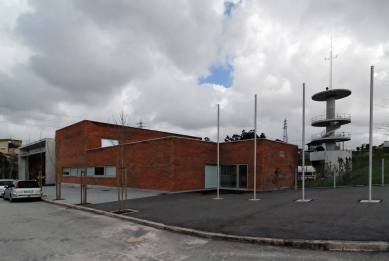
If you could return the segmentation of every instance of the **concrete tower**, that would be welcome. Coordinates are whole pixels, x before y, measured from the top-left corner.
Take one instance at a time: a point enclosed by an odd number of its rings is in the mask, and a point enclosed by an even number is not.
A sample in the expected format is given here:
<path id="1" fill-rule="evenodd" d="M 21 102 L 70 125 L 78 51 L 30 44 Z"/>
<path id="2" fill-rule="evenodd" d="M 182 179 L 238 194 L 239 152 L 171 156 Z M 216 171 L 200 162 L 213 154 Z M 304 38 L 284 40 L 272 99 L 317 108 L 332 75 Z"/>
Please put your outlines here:
<path id="1" fill-rule="evenodd" d="M 336 142 L 343 142 L 351 140 L 351 132 L 342 132 L 339 130 L 341 126 L 351 122 L 351 115 L 346 113 L 336 113 L 335 101 L 347 97 L 351 95 L 351 91 L 347 89 L 330 89 L 328 90 L 317 93 L 312 96 L 312 100 L 317 101 L 326 101 L 326 114 L 312 118 L 311 125 L 315 127 L 323 127 L 327 128 L 318 134 L 312 135 L 311 140 L 311 145 L 320 145 L 324 144 L 325 151 L 320 151 L 312 152 L 310 156 L 313 166 L 315 161 L 325 160 L 325 162 L 332 165 L 337 163 L 339 157 L 344 158 L 352 156 L 350 151 L 341 151 L 339 147 L 336 146 Z"/>

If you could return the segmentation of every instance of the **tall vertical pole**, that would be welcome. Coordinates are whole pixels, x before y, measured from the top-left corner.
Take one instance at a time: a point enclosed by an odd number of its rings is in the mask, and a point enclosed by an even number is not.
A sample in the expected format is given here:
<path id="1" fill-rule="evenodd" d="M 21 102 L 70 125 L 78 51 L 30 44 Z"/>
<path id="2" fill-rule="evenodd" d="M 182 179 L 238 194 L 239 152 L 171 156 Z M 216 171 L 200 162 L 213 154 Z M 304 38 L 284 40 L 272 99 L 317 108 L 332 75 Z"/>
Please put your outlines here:
<path id="1" fill-rule="evenodd" d="M 217 198 L 219 198 L 220 182 L 220 144 L 219 137 L 220 131 L 219 133 L 220 127 L 220 106 L 218 103 L 217 120 L 217 171 L 218 183 Z"/>
<path id="2" fill-rule="evenodd" d="M 370 89 L 370 111 L 369 132 L 369 195 L 368 200 L 361 200 L 358 202 L 367 203 L 378 203 L 382 201 L 380 200 L 372 200 L 372 146 L 373 148 L 372 139 L 373 119 L 373 92 L 374 72 L 374 66 L 371 66 L 371 70 Z"/>
<path id="3" fill-rule="evenodd" d="M 256 199 L 256 185 L 257 187 L 256 180 L 256 170 L 257 148 L 257 96 L 255 93 L 255 113 L 254 118 L 255 116 L 254 123 L 254 158 L 254 199 Z"/>
<path id="4" fill-rule="evenodd" d="M 220 150 L 219 135 L 220 113 L 220 106 L 218 103 L 217 108 L 217 198 L 213 198 L 216 199 L 222 199 L 219 197 L 220 183 Z"/>
<path id="5" fill-rule="evenodd" d="M 373 117 L 373 88 L 374 70 L 374 66 L 371 66 L 371 72 L 370 91 L 370 114 L 369 133 L 369 202 L 371 201 L 372 197 L 372 146 L 373 148 L 372 139 Z"/>
<path id="6" fill-rule="evenodd" d="M 309 202 L 312 200 L 310 199 L 305 199 L 305 83 L 303 83 L 303 107 L 302 126 L 302 199 L 294 201 L 297 202 Z"/>
<path id="7" fill-rule="evenodd" d="M 256 164 L 257 160 L 257 96 L 255 93 L 255 99 L 254 118 L 254 196 L 252 200 L 260 200 L 256 198 L 257 176 L 256 178 L 257 168 L 256 170 L 257 162 Z"/>
<path id="8" fill-rule="evenodd" d="M 305 83 L 303 83 L 303 112 L 302 131 L 302 199 L 304 202 L 305 198 Z"/>

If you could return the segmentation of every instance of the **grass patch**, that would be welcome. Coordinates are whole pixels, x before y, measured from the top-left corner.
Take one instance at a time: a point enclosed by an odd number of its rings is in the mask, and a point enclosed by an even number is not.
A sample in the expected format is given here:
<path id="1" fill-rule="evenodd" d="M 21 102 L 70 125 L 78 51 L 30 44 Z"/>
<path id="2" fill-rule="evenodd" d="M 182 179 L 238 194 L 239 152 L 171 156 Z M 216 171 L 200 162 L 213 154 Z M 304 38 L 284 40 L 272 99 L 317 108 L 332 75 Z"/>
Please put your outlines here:
<path id="1" fill-rule="evenodd" d="M 354 153 L 352 160 L 352 170 L 349 177 L 345 177 L 344 175 L 339 176 L 338 174 L 336 177 L 336 186 L 347 186 L 364 185 L 368 185 L 369 181 L 369 155 L 365 154 L 355 155 Z M 382 184 L 382 158 L 384 158 L 384 179 L 385 183 L 389 181 L 389 153 L 375 152 L 377 153 L 373 153 L 372 170 L 372 184 Z M 333 186 L 334 181 L 332 176 L 326 176 L 328 177 L 319 178 L 304 183 L 306 187 L 329 187 Z M 301 187 L 301 182 L 299 182 L 298 186 Z"/>

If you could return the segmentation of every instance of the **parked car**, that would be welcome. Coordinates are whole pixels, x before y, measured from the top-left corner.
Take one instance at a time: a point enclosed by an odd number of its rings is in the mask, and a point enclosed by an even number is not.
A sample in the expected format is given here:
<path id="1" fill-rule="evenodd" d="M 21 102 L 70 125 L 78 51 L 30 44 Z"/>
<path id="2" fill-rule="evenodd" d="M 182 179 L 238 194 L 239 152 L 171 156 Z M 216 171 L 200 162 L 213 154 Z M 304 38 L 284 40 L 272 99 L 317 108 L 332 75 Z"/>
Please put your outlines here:
<path id="1" fill-rule="evenodd" d="M 15 181 L 12 179 L 0 179 L 0 197 L 3 197 L 5 188 L 7 186 L 10 184 L 11 184 Z"/>
<path id="2" fill-rule="evenodd" d="M 16 180 L 11 184 L 6 187 L 3 198 L 4 200 L 9 199 L 11 203 L 12 202 L 17 199 L 28 199 L 26 198 L 36 199 L 40 200 L 42 196 L 42 189 L 39 183 L 35 180 Z"/>

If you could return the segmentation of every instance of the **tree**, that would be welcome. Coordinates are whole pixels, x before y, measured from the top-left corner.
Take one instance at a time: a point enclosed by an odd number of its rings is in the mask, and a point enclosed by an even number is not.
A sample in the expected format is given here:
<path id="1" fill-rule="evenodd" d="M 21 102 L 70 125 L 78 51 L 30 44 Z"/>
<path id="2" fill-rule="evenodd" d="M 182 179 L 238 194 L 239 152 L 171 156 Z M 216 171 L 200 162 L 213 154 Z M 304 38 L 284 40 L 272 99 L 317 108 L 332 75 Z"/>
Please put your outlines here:
<path id="1" fill-rule="evenodd" d="M 127 212 L 128 207 L 127 206 L 127 170 L 124 157 L 125 153 L 125 148 L 124 144 L 125 144 L 127 139 L 126 134 L 126 129 L 129 125 L 129 119 L 122 110 L 118 118 L 112 117 L 114 124 L 120 127 L 120 134 L 118 135 L 116 140 L 111 140 L 112 146 L 117 146 L 119 154 L 119 167 L 120 171 L 118 176 L 118 212 Z"/>
<path id="2" fill-rule="evenodd" d="M 226 136 L 225 141 L 226 142 L 232 141 L 247 140 L 254 139 L 254 136 L 255 130 L 251 130 L 247 132 L 243 128 L 241 135 L 235 134 L 234 133 L 231 137 L 228 135 Z M 263 132 L 260 137 L 257 134 L 257 138 L 266 138 L 265 134 Z"/>
<path id="3" fill-rule="evenodd" d="M 276 168 L 275 172 L 272 175 L 272 181 L 273 185 L 275 185 L 279 191 L 280 187 L 281 189 L 281 182 L 286 179 L 285 178 L 286 174 L 282 172 L 279 168 Z"/>

